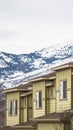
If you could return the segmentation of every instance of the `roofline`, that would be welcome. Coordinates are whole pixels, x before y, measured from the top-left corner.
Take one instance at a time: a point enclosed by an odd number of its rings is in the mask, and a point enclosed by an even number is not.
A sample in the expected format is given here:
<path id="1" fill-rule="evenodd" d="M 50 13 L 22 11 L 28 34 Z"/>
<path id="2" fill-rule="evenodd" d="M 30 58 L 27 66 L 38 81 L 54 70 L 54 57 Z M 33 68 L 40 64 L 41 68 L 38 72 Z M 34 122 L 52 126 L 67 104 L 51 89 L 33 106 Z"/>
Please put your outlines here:
<path id="1" fill-rule="evenodd" d="M 61 122 L 69 122 L 69 120 L 65 119 L 59 119 L 61 118 L 54 119 L 50 119 L 52 118 L 48 119 L 44 118 L 46 119 L 40 119 L 36 118 L 38 119 L 31 119 L 32 122 L 43 123 L 48 123 L 52 122 L 50 123 Z"/>
<path id="2" fill-rule="evenodd" d="M 26 128 L 30 129 L 33 128 L 31 129 L 37 128 L 37 126 L 33 126 L 29 125 L 28 126 L 24 126 L 20 125 L 22 126 L 11 126 L 11 128 Z"/>
<path id="3" fill-rule="evenodd" d="M 69 122 L 69 120 L 65 120 L 61 119 L 57 118 L 59 119 L 37 119 L 33 120 L 34 122 L 41 123 L 51 123 L 64 122 Z"/>
<path id="4" fill-rule="evenodd" d="M 20 85 L 16 87 L 11 88 L 3 90 L 3 94 L 4 93 L 17 92 L 23 92 L 21 91 L 28 92 L 33 89 L 32 88 L 32 87 L 30 83 L 29 82 L 23 85 Z"/>
<path id="5" fill-rule="evenodd" d="M 12 89 L 7 89 L 2 92 L 5 93 L 16 92 L 25 91 L 26 92 L 30 90 L 26 89 L 16 89 L 10 88 Z"/>
<path id="6" fill-rule="evenodd" d="M 51 68 L 54 72 L 55 71 L 67 68 L 72 68 L 73 66 L 73 62 L 68 63 L 64 64 Z"/>
<path id="7" fill-rule="evenodd" d="M 21 94 L 21 97 L 23 97 L 27 96 L 32 95 L 32 92 L 28 92 L 25 94 Z"/>
<path id="8" fill-rule="evenodd" d="M 48 78 L 41 77 L 39 78 L 32 79 L 28 82 L 34 82 L 39 81 L 48 80 Z"/>
<path id="9" fill-rule="evenodd" d="M 50 75 L 49 73 L 48 76 L 49 77 L 45 77 L 43 76 L 39 77 L 29 80 L 29 83 L 40 81 L 42 81 L 45 80 L 43 81 L 48 80 L 52 80 L 56 79 L 56 76 L 55 75 L 51 76 Z M 47 76 L 47 75 L 46 74 L 46 76 Z"/>
<path id="10" fill-rule="evenodd" d="M 50 122 L 54 121 L 52 122 L 56 121 L 60 121 L 60 119 L 58 118 L 56 119 L 32 119 L 32 121 L 36 121 L 39 122 L 44 121 L 42 122 L 47 122 L 52 121 Z"/>

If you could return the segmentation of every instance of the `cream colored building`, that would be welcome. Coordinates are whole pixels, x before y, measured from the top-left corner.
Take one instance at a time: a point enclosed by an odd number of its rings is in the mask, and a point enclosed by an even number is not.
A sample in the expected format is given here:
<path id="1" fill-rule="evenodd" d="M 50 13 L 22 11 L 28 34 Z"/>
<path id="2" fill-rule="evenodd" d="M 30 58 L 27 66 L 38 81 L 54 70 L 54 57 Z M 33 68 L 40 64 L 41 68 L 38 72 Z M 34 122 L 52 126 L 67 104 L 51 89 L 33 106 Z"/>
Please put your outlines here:
<path id="1" fill-rule="evenodd" d="M 7 126 L 11 126 L 17 129 L 18 130 L 18 129 L 22 130 L 22 129 L 26 130 L 30 129 L 31 130 L 50 130 L 72 130 L 73 128 L 73 63 L 70 63 L 62 65 L 52 68 L 52 72 L 47 75 L 36 78 L 29 81 L 30 82 L 21 86 L 10 89 L 4 91 L 6 94 L 6 124 Z"/>

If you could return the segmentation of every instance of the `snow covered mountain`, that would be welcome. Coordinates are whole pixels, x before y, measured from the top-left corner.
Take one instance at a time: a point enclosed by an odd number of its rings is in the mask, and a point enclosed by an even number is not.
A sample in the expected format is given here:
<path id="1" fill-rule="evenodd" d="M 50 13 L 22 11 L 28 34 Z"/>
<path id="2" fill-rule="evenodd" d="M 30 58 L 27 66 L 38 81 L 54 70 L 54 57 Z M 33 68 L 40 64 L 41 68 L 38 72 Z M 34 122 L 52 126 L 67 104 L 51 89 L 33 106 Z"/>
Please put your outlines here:
<path id="1" fill-rule="evenodd" d="M 32 78 L 35 77 L 48 73 L 50 73 L 50 68 L 55 66 L 61 64 L 73 61 L 73 42 L 68 42 L 70 43 L 65 43 L 61 45 L 62 44 L 57 44 L 57 45 L 42 49 L 43 50 L 39 50 L 28 54 L 18 54 L 20 55 L 6 53 L 4 52 L 0 52 L 0 88 L 7 87 L 5 88 L 13 87 L 17 86 L 26 82 L 27 82 L 27 80 Z"/>

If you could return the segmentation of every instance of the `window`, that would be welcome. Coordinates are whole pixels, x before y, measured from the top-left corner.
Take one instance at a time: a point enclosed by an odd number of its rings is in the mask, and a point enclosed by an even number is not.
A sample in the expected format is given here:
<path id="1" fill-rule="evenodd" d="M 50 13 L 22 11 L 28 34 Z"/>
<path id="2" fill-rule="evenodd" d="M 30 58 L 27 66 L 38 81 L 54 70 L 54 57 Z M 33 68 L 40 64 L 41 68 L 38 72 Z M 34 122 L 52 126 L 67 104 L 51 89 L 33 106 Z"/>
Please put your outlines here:
<path id="1" fill-rule="evenodd" d="M 64 81 L 60 81 L 60 99 L 64 99 L 67 98 L 67 81 L 65 79 Z"/>
<path id="2" fill-rule="evenodd" d="M 8 111 L 9 115 L 12 115 L 12 101 L 9 100 L 8 105 Z"/>
<path id="3" fill-rule="evenodd" d="M 13 100 L 13 114 L 16 115 L 17 113 L 17 100 Z"/>
<path id="4" fill-rule="evenodd" d="M 17 100 L 9 100 L 8 105 L 8 114 L 11 115 L 16 115 L 17 113 Z"/>
<path id="5" fill-rule="evenodd" d="M 38 108 L 42 107 L 42 93 L 43 92 L 39 91 L 37 92 L 36 93 L 36 108 Z"/>

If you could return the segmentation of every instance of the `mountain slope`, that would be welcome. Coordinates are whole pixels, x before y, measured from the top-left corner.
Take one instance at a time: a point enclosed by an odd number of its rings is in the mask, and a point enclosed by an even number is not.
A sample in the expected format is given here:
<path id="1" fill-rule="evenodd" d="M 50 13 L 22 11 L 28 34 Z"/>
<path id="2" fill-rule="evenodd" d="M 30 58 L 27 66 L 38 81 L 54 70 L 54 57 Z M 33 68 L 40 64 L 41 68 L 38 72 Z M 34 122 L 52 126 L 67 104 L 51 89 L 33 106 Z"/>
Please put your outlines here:
<path id="1" fill-rule="evenodd" d="M 42 49 L 42 50 L 37 51 L 27 54 L 21 54 L 19 55 L 11 54 L 3 52 L 0 53 L 0 88 L 6 87 L 7 88 L 16 86 L 23 83 L 27 82 L 28 79 L 39 76 L 43 74 L 49 73 L 50 72 L 50 68 L 56 65 L 73 61 L 73 42 L 70 42 L 70 43 L 58 44 L 57 45 Z"/>

